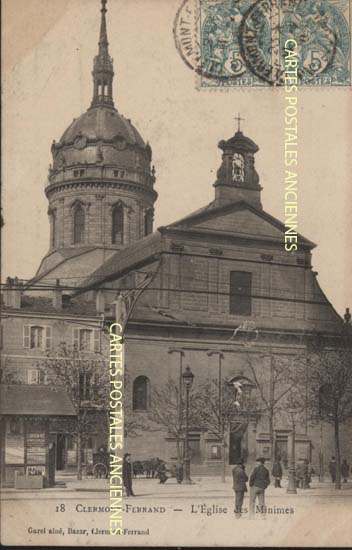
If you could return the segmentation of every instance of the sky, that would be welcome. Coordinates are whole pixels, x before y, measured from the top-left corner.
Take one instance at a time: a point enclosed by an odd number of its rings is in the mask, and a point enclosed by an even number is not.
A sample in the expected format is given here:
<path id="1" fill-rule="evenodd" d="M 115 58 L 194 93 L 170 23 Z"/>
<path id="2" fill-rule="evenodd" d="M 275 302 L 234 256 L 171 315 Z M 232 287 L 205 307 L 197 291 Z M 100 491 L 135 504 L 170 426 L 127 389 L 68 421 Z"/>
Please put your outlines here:
<path id="1" fill-rule="evenodd" d="M 181 0 L 109 0 L 107 17 L 110 53 L 114 60 L 114 98 L 117 109 L 137 127 L 144 139 L 151 144 L 157 179 L 155 188 L 159 194 L 155 214 L 155 228 L 173 222 L 213 200 L 215 176 L 221 162 L 221 151 L 217 148 L 218 141 L 231 137 L 238 126 L 234 118 L 241 112 L 243 132 L 258 144 L 260 150 L 256 155 L 256 169 L 261 178 L 263 209 L 279 219 L 284 220 L 284 89 L 267 89 L 197 90 L 195 73 L 184 64 L 175 46 L 172 28 Z M 48 204 L 44 193 L 51 156 L 50 149 L 53 139 L 57 141 L 70 123 L 89 107 L 92 95 L 92 63 L 97 51 L 100 20 L 100 2 L 96 0 L 6 0 L 2 2 L 3 18 L 3 81 L 2 202 L 5 225 L 3 229 L 2 279 L 9 275 L 27 279 L 33 276 L 49 246 Z M 346 307 L 352 307 L 352 257 L 350 240 L 352 192 L 351 187 L 351 89 L 301 89 L 298 94 L 299 124 L 298 134 L 299 150 L 298 176 L 299 180 L 299 232 L 318 245 L 313 252 L 313 266 L 323 291 L 341 315 Z"/>

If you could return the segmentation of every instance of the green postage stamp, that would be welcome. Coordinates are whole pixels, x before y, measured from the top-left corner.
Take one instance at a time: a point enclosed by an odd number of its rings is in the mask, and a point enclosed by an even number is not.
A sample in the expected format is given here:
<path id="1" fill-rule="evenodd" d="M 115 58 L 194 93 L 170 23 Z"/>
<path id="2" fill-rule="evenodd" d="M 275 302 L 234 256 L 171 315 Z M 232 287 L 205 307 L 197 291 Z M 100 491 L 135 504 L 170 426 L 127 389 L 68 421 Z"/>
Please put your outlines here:
<path id="1" fill-rule="evenodd" d="M 199 84 L 201 88 L 235 87 L 256 87 L 279 86 L 284 84 L 284 62 L 286 49 L 295 50 L 298 61 L 297 72 L 298 84 L 303 87 L 314 87 L 327 86 L 340 87 L 351 85 L 351 0 L 185 0 L 176 17 L 174 31 L 177 48 L 185 62 L 199 74 Z"/>

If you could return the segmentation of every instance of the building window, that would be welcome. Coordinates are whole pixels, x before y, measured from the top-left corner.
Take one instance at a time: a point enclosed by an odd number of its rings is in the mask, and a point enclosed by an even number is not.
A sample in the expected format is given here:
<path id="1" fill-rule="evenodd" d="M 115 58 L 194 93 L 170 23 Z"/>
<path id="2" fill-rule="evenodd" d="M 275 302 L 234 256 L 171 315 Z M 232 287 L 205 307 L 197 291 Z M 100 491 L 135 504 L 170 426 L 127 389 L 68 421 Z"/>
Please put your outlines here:
<path id="1" fill-rule="evenodd" d="M 91 351 L 100 352 L 100 329 L 89 329 L 73 328 L 73 345 L 76 350 L 83 351 Z"/>
<path id="2" fill-rule="evenodd" d="M 121 179 L 125 178 L 125 171 L 123 170 L 114 170 L 114 177 L 119 178 L 123 178 Z"/>
<path id="3" fill-rule="evenodd" d="M 74 244 L 83 243 L 84 239 L 85 217 L 84 211 L 82 207 L 83 206 L 78 205 L 75 210 L 74 215 Z"/>
<path id="4" fill-rule="evenodd" d="M 80 398 L 82 401 L 86 401 L 91 399 L 93 395 L 92 390 L 93 390 L 92 379 L 92 373 L 80 372 L 79 377 L 79 386 Z"/>
<path id="5" fill-rule="evenodd" d="M 29 369 L 28 372 L 28 384 L 44 384 L 45 382 L 45 373 L 43 369 L 37 368 L 35 369 Z"/>
<path id="6" fill-rule="evenodd" d="M 51 349 L 52 345 L 52 328 L 49 326 L 37 326 L 25 325 L 23 331 L 23 342 L 24 348 L 31 349 Z"/>
<path id="7" fill-rule="evenodd" d="M 55 213 L 52 213 L 52 247 L 54 248 L 56 244 L 56 217 Z"/>
<path id="8" fill-rule="evenodd" d="M 149 406 L 150 396 L 150 383 L 148 378 L 144 376 L 139 376 L 134 380 L 133 387 L 133 410 L 138 411 L 144 411 L 148 410 Z"/>
<path id="9" fill-rule="evenodd" d="M 112 210 L 112 244 L 123 244 L 123 240 L 124 218 L 124 213 L 123 206 L 120 204 L 115 206 Z"/>
<path id="10" fill-rule="evenodd" d="M 250 272 L 236 271 L 230 272 L 230 314 L 237 315 L 250 316 L 252 312 L 252 300 L 251 296 L 252 288 L 252 275 Z"/>
<path id="11" fill-rule="evenodd" d="M 23 419 L 13 417 L 8 420 L 7 429 L 7 434 L 15 435 L 19 435 L 23 434 Z"/>
<path id="12" fill-rule="evenodd" d="M 66 437 L 66 449 L 69 450 L 74 450 L 75 448 L 75 440 L 73 435 L 69 434 L 67 434 Z"/>
<path id="13" fill-rule="evenodd" d="M 82 177 L 84 175 L 85 171 L 84 169 L 74 169 L 73 173 L 75 178 L 80 177 Z"/>
<path id="14" fill-rule="evenodd" d="M 145 212 L 144 223 L 144 235 L 146 236 L 152 233 L 153 227 L 153 211 L 150 209 Z"/>
<path id="15" fill-rule="evenodd" d="M 221 457 L 221 447 L 218 445 L 212 445 L 210 451 L 210 458 L 213 459 L 220 459 Z"/>

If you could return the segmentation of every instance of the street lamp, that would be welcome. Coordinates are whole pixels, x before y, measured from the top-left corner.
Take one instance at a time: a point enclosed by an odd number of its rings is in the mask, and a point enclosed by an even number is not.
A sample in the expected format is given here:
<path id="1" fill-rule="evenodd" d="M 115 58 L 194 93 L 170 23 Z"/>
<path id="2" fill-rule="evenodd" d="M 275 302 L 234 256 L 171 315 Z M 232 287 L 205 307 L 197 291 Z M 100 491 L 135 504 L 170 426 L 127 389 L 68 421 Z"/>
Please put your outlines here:
<path id="1" fill-rule="evenodd" d="M 191 484 L 192 482 L 190 476 L 190 461 L 189 438 L 189 393 L 193 383 L 194 375 L 191 371 L 190 367 L 188 365 L 182 375 L 184 385 L 186 389 L 186 414 L 185 437 L 185 442 L 184 465 L 184 474 L 183 484 Z"/>
<path id="2" fill-rule="evenodd" d="M 292 430 L 291 451 L 289 471 L 289 477 L 288 482 L 287 493 L 293 494 L 297 494 L 296 481 L 295 457 L 295 435 L 296 433 L 294 412 L 289 410 L 290 416 L 291 414 Z"/>

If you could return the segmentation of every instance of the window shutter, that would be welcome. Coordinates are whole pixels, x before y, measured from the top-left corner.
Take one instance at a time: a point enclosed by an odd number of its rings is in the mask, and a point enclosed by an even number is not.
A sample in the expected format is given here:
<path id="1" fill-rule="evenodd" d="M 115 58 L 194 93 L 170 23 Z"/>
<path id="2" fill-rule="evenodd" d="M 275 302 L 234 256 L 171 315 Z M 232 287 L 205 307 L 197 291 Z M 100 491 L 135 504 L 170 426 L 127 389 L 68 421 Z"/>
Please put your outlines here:
<path id="1" fill-rule="evenodd" d="M 96 352 L 100 352 L 100 331 L 99 329 L 95 329 L 94 332 L 94 351 Z"/>
<path id="2" fill-rule="evenodd" d="M 73 345 L 74 349 L 79 350 L 79 328 L 73 328 Z"/>
<path id="3" fill-rule="evenodd" d="M 50 326 L 46 326 L 45 329 L 45 348 L 47 349 L 51 349 L 52 347 L 52 327 Z"/>
<path id="4" fill-rule="evenodd" d="M 24 325 L 23 330 L 23 344 L 24 348 L 29 349 L 30 347 L 30 325 Z"/>

